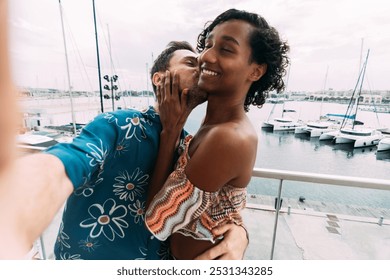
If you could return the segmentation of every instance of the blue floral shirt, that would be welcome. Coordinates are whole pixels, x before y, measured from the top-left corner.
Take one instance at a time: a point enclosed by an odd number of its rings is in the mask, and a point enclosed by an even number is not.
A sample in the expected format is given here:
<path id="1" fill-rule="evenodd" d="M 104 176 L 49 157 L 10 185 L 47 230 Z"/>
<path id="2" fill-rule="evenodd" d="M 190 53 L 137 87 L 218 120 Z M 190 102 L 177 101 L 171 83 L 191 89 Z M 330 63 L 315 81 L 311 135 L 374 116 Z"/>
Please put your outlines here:
<path id="1" fill-rule="evenodd" d="M 157 155 L 161 128 L 160 118 L 152 106 L 146 110 L 140 111 L 131 109 L 101 114 L 86 126 L 78 137 L 71 143 L 60 143 L 45 152 L 55 155 L 63 162 L 68 176 L 73 183 L 74 189 L 65 206 L 63 216 L 54 250 L 56 259 L 117 259 L 165 259 L 169 257 L 168 246 L 156 239 L 147 229 L 144 222 L 145 204 L 147 196 L 147 188 Z"/>

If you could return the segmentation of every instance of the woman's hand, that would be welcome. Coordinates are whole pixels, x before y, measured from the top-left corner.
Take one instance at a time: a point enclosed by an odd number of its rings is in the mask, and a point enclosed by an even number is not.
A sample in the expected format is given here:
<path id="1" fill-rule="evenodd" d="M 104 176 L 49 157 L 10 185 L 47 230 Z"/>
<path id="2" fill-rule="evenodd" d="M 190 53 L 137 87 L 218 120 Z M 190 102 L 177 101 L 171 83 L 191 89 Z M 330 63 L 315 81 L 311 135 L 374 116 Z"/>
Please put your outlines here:
<path id="1" fill-rule="evenodd" d="M 171 73 L 167 70 L 160 83 L 157 87 L 157 91 L 156 94 L 159 108 L 159 112 L 162 125 L 164 131 L 170 135 L 179 137 L 180 133 L 184 127 L 185 123 L 190 111 L 187 105 L 187 100 L 188 88 L 179 93 L 179 88 L 180 80 L 179 76 L 174 72 L 171 80 Z"/>

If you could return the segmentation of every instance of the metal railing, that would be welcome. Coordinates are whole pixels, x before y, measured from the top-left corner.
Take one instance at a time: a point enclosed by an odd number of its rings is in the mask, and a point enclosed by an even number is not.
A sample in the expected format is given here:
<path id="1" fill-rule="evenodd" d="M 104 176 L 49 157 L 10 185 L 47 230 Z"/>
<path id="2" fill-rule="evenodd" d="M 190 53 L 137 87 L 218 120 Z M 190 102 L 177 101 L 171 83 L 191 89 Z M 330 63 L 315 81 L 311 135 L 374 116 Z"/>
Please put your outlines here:
<path id="1" fill-rule="evenodd" d="M 367 178 L 344 176 L 313 173 L 302 172 L 281 170 L 257 168 L 253 169 L 252 177 L 274 179 L 279 180 L 279 185 L 276 203 L 276 211 L 273 233 L 271 252 L 270 259 L 273 260 L 274 253 L 277 230 L 279 214 L 281 206 L 281 195 L 284 181 L 292 181 L 307 182 L 319 184 L 325 184 L 339 186 L 356 187 L 368 189 L 386 190 L 390 191 L 390 180 Z"/>
<path id="2" fill-rule="evenodd" d="M 270 259 L 272 260 L 274 256 L 274 252 L 277 230 L 279 214 L 281 206 L 281 197 L 284 181 L 290 181 L 307 182 L 319 184 L 325 184 L 338 186 L 357 187 L 368 189 L 386 190 L 390 191 L 390 180 L 354 177 L 322 174 L 302 172 L 281 170 L 258 168 L 254 168 L 253 171 L 252 176 L 258 178 L 263 178 L 279 180 L 278 194 L 277 194 L 274 226 Z M 41 236 L 36 245 L 40 253 L 40 257 L 43 259 L 47 259 L 43 238 Z"/>

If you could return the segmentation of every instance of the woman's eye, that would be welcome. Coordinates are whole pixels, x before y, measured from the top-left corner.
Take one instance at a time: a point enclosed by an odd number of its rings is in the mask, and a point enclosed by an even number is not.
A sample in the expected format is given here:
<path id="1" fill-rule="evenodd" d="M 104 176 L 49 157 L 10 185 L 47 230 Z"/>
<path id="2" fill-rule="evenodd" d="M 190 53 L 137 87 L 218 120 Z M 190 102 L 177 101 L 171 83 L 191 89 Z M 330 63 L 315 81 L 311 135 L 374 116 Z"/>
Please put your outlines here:
<path id="1" fill-rule="evenodd" d="M 222 51 L 232 53 L 233 52 L 231 48 L 223 47 L 221 49 Z"/>

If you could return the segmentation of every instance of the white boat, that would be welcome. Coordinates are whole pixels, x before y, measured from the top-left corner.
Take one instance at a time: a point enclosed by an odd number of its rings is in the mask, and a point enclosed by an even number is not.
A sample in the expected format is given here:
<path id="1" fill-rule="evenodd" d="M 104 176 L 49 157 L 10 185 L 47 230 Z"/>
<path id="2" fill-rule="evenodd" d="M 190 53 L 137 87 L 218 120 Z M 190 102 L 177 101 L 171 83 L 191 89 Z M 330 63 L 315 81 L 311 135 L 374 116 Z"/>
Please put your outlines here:
<path id="1" fill-rule="evenodd" d="M 294 119 L 289 116 L 285 116 L 285 114 L 290 113 L 296 113 L 296 111 L 292 109 L 284 109 L 285 103 L 284 101 L 283 106 L 282 113 L 281 117 L 277 117 L 271 118 L 271 117 L 274 113 L 275 106 L 279 103 L 275 103 L 269 115 L 267 120 L 263 122 L 261 127 L 264 129 L 269 129 L 273 131 L 294 131 L 296 127 L 300 127 L 304 125 L 304 123 L 295 119 Z"/>
<path id="2" fill-rule="evenodd" d="M 380 152 L 386 151 L 390 151 L 390 137 L 384 137 L 386 138 L 382 138 L 379 142 L 377 147 L 377 151 Z"/>
<path id="3" fill-rule="evenodd" d="M 53 145 L 57 144 L 58 142 L 52 138 L 47 136 L 34 134 L 32 133 L 27 133 L 25 134 L 21 134 L 16 136 L 17 147 L 23 151 L 34 152 L 38 151 L 42 151 Z"/>
<path id="4" fill-rule="evenodd" d="M 319 140 L 323 141 L 330 140 L 334 140 L 337 135 L 338 135 L 340 131 L 338 130 L 330 130 L 332 131 L 325 132 L 319 136 Z"/>
<path id="5" fill-rule="evenodd" d="M 335 144 L 352 144 L 354 148 L 361 148 L 366 147 L 373 146 L 377 145 L 379 141 L 383 138 L 381 131 L 373 128 L 366 128 L 361 126 L 363 123 L 356 120 L 357 110 L 358 110 L 359 100 L 363 83 L 366 68 L 369 54 L 369 50 L 368 50 L 365 62 L 360 72 L 358 80 L 353 93 L 350 100 L 345 117 L 343 121 L 339 130 L 337 131 L 326 133 L 320 136 L 320 140 L 327 140 L 334 139 Z"/>
<path id="6" fill-rule="evenodd" d="M 384 127 L 376 129 L 382 133 L 382 134 L 386 135 L 390 135 L 390 128 L 388 127 Z"/>
<path id="7" fill-rule="evenodd" d="M 303 126 L 303 122 L 296 121 L 290 118 L 284 117 L 280 117 L 282 118 L 275 118 L 271 120 L 263 122 L 262 128 L 268 128 L 273 130 L 274 131 L 294 131 L 297 127 L 301 127 Z"/>
<path id="8" fill-rule="evenodd" d="M 52 146 L 56 144 L 62 142 L 60 143 L 66 142 L 68 143 L 73 141 L 73 137 L 64 135 L 60 133 L 51 131 L 34 131 L 23 134 L 16 135 L 17 148 L 23 153 L 29 153 L 43 151 Z"/>
<path id="9" fill-rule="evenodd" d="M 366 128 L 343 128 L 338 133 L 335 138 L 335 144 L 353 144 L 354 148 L 359 148 L 373 146 L 377 145 L 378 143 L 383 137 L 381 132 L 374 129 Z"/>
<path id="10" fill-rule="evenodd" d="M 329 132 L 337 130 L 337 124 L 333 122 L 329 121 L 314 121 L 312 122 L 307 122 L 307 124 L 303 126 L 297 127 L 294 132 L 296 134 L 306 134 L 310 137 L 312 138 L 319 137 L 323 134 Z"/>

